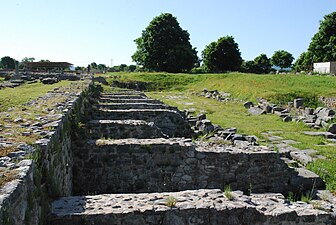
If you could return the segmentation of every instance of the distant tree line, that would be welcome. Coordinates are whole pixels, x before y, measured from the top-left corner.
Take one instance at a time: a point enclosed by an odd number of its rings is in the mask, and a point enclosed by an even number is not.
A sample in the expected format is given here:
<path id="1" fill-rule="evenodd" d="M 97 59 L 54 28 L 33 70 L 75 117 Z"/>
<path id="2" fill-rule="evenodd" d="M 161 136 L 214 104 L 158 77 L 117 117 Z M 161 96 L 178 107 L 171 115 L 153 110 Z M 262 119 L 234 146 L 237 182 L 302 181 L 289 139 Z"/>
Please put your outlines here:
<path id="1" fill-rule="evenodd" d="M 268 58 L 266 54 L 259 55 L 254 60 L 246 61 L 242 59 L 239 47 L 232 36 L 224 36 L 206 46 L 202 53 L 202 58 L 198 59 L 196 48 L 193 48 L 190 42 L 189 33 L 181 28 L 176 18 L 171 13 L 164 13 L 154 18 L 142 33 L 141 37 L 137 38 L 135 41 L 137 48 L 136 52 L 132 56 L 133 61 L 147 71 L 184 72 L 193 72 L 197 73 L 204 72 L 211 72 L 215 73 L 231 71 L 238 71 L 262 74 L 268 73 L 276 69 L 280 70 L 289 69 L 293 66 L 294 70 L 305 70 L 312 69 L 312 63 L 322 61 L 336 61 L 336 12 L 326 15 L 322 22 L 318 33 L 314 35 L 307 51 L 301 55 L 293 65 L 294 58 L 292 54 L 284 50 L 275 51 L 271 58 Z"/>
<path id="2" fill-rule="evenodd" d="M 15 68 L 15 63 L 17 60 L 9 56 L 5 56 L 0 59 L 0 69 L 10 70 L 14 70 Z M 23 64 L 21 63 L 28 62 L 34 62 L 35 60 L 35 58 L 33 57 L 26 57 L 22 59 L 19 65 L 20 70 L 21 69 L 23 68 Z M 38 62 L 50 62 L 50 61 L 46 59 L 43 59 Z"/>

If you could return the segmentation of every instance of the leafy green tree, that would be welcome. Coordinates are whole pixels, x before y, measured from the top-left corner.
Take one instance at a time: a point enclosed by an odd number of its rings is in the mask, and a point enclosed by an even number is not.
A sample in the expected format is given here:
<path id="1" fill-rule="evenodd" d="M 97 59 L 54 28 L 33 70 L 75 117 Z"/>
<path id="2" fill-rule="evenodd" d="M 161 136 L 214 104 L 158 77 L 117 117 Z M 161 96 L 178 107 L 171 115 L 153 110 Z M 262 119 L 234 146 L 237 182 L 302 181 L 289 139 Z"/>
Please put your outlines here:
<path id="1" fill-rule="evenodd" d="M 129 65 L 128 68 L 129 73 L 130 72 L 134 72 L 136 69 L 137 68 L 136 65 Z"/>
<path id="2" fill-rule="evenodd" d="M 119 66 L 119 70 L 122 71 L 126 71 L 127 69 L 127 65 L 126 64 L 122 64 Z"/>
<path id="3" fill-rule="evenodd" d="M 312 53 L 308 51 L 307 52 L 303 52 L 295 62 L 293 66 L 293 70 L 298 72 L 303 71 L 308 71 L 312 70 L 313 64 L 313 62 Z"/>
<path id="4" fill-rule="evenodd" d="M 283 50 L 278 50 L 280 51 L 276 51 L 271 58 L 271 64 L 275 66 L 280 67 L 282 69 L 291 67 L 292 63 L 294 59 L 291 53 L 288 52 Z"/>
<path id="5" fill-rule="evenodd" d="M 34 62 L 35 58 L 33 57 L 26 57 L 22 59 L 21 62 Z"/>
<path id="6" fill-rule="evenodd" d="M 320 22 L 320 26 L 318 32 L 314 35 L 310 44 L 307 51 L 311 53 L 313 58 L 313 62 L 319 62 L 336 61 L 336 12 L 333 12 L 333 13 L 326 15 L 322 21 Z"/>
<path id="7" fill-rule="evenodd" d="M 240 69 L 242 62 L 241 53 L 240 53 L 238 45 L 234 40 L 233 36 L 226 36 L 218 39 L 217 41 L 213 42 L 206 46 L 202 53 L 203 62 L 204 64 L 210 72 L 218 72 L 233 71 L 237 71 Z"/>
<path id="8" fill-rule="evenodd" d="M 93 69 L 97 69 L 98 66 L 97 63 L 93 62 L 90 64 L 90 68 Z"/>
<path id="9" fill-rule="evenodd" d="M 272 64 L 271 66 L 270 60 L 267 56 L 266 54 L 262 54 L 258 56 L 254 59 L 255 69 L 254 67 L 255 71 L 253 72 L 260 74 L 266 74 L 270 73 L 270 72 L 272 68 Z"/>
<path id="10" fill-rule="evenodd" d="M 12 58 L 8 56 L 4 56 L 6 57 L 2 57 L 0 61 L 0 66 L 4 69 L 15 69 L 15 59 Z"/>
<path id="11" fill-rule="evenodd" d="M 241 67 L 241 71 L 247 73 L 256 73 L 256 69 L 257 71 L 255 63 L 253 60 L 248 60 L 250 61 L 243 61 Z"/>
<path id="12" fill-rule="evenodd" d="M 198 62 L 198 59 L 196 50 L 190 43 L 189 33 L 181 28 L 176 18 L 171 13 L 164 13 L 159 16 L 154 18 L 146 28 L 142 32 L 142 36 L 134 41 L 137 46 L 137 50 L 132 57 L 133 61 L 140 65 L 142 65 L 145 69 L 153 71 L 180 72 L 190 71 Z"/>
<path id="13" fill-rule="evenodd" d="M 101 71 L 105 71 L 107 68 L 108 67 L 104 64 L 98 64 L 97 67 L 98 70 Z"/>

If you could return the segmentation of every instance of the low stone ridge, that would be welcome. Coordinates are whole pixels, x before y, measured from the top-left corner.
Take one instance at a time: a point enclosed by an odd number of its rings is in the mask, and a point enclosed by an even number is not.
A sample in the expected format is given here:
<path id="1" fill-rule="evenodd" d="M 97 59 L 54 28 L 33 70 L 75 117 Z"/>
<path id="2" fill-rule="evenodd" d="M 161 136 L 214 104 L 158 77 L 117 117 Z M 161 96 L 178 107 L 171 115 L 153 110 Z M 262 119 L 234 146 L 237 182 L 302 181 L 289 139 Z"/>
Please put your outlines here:
<path id="1" fill-rule="evenodd" d="M 126 109 L 167 109 L 176 110 L 176 108 L 174 107 L 168 106 L 164 104 L 143 103 L 142 103 L 111 103 L 107 104 L 98 104 L 97 107 L 99 109 L 106 109 L 110 110 L 121 109 L 119 110 Z"/>
<path id="2" fill-rule="evenodd" d="M 133 119 L 138 120 L 144 120 L 148 122 L 154 122 L 154 124 L 162 130 L 162 132 L 172 137 L 191 137 L 191 130 L 189 126 L 186 122 L 186 118 L 184 118 L 183 114 L 179 112 L 174 110 L 162 109 L 139 109 L 117 110 L 107 110 L 98 109 L 96 112 L 96 119 L 123 120 Z"/>
<path id="3" fill-rule="evenodd" d="M 144 98 L 134 99 L 114 99 L 112 100 L 108 97 L 101 97 L 100 99 L 99 97 L 99 102 L 104 103 L 147 103 L 158 104 L 162 104 L 162 102 L 160 100 Z"/>
<path id="4" fill-rule="evenodd" d="M 152 122 L 148 122 L 141 120 L 93 120 L 88 122 L 85 130 L 87 131 L 87 136 L 94 139 L 105 138 L 117 139 L 130 138 L 146 139 L 147 138 L 159 138 L 168 137 Z"/>
<path id="5" fill-rule="evenodd" d="M 106 99 L 107 98 L 111 100 L 111 101 L 121 99 L 146 99 L 146 96 L 142 95 L 134 94 L 124 94 L 126 95 L 120 94 L 116 94 L 118 95 L 102 95 L 102 98 Z"/>
<path id="6" fill-rule="evenodd" d="M 168 193 L 124 194 L 110 194 L 91 196 L 84 196 L 66 197 L 53 202 L 52 207 L 53 216 L 49 225 L 57 225 L 70 224 L 74 225 L 89 224 L 98 224 L 102 225 L 119 224 L 135 224 L 139 225 L 152 224 L 161 224 L 166 225 L 177 224 L 182 225 L 192 224 L 217 225 L 221 224 L 236 225 L 240 224 L 253 225 L 266 225 L 273 224 L 277 225 L 284 224 L 335 225 L 335 213 L 330 213 L 333 209 L 335 202 L 321 201 L 317 201 L 318 207 L 302 202 L 290 202 L 284 198 L 281 194 L 254 194 L 247 196 L 238 191 L 230 193 L 230 200 L 223 191 L 216 189 L 199 189 L 199 190 Z M 167 206 L 171 203 L 171 207 Z"/>

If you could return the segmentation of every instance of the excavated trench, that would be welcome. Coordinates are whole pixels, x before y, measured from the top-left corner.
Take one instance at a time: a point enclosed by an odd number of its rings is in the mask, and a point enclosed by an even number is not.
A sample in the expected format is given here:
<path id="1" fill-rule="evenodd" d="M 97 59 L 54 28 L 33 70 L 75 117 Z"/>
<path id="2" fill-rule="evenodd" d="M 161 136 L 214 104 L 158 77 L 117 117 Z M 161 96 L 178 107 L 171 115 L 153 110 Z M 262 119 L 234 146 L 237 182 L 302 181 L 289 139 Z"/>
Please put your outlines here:
<path id="1" fill-rule="evenodd" d="M 147 98 L 143 93 L 132 91 L 121 91 L 113 93 L 102 93 L 93 107 L 93 113 L 84 126 L 78 130 L 72 143 L 73 163 L 73 195 L 55 200 L 52 205 L 51 225 L 70 224 L 210 224 L 335 224 L 334 213 L 321 210 L 304 203 L 290 203 L 283 197 L 290 192 L 303 192 L 324 187 L 323 181 L 314 174 L 290 167 L 274 152 L 259 146 L 242 149 L 231 146 L 199 144 L 191 140 L 193 133 L 183 113 L 172 107 L 165 105 L 160 101 Z M 233 192 L 224 189 L 230 185 Z"/>

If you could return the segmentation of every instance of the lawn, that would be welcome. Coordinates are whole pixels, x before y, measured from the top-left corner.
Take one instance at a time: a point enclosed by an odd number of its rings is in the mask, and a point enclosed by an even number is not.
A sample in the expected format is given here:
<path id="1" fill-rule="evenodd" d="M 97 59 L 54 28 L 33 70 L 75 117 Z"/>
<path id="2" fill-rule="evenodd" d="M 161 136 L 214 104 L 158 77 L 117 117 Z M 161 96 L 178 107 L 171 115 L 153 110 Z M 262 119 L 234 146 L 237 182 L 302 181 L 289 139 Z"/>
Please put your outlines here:
<path id="1" fill-rule="evenodd" d="M 0 112 L 5 111 L 9 108 L 12 107 L 23 104 L 31 100 L 43 95 L 57 87 L 66 86 L 70 84 L 70 81 L 62 81 L 55 84 L 50 85 L 46 85 L 39 82 L 37 83 L 29 84 L 25 84 L 21 86 L 14 88 L 5 88 L 0 90 Z"/>

